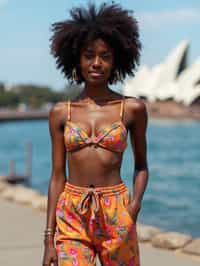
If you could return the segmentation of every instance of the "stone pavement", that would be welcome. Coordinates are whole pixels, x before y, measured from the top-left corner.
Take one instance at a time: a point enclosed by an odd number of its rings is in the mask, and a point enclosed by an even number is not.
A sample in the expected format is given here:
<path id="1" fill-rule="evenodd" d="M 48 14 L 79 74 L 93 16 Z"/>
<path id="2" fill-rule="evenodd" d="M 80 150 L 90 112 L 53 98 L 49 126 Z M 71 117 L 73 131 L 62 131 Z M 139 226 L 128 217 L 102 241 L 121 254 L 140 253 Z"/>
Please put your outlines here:
<path id="1" fill-rule="evenodd" d="M 13 202 L 5 201 L 0 198 L 0 211 L 1 215 L 0 222 L 0 266 L 42 266 L 43 246 L 43 232 L 45 225 L 45 214 L 26 206 L 23 206 Z M 179 254 L 175 254 L 171 251 L 156 249 L 146 244 L 140 244 L 141 266 L 200 266 L 200 261 L 185 255 Z"/>

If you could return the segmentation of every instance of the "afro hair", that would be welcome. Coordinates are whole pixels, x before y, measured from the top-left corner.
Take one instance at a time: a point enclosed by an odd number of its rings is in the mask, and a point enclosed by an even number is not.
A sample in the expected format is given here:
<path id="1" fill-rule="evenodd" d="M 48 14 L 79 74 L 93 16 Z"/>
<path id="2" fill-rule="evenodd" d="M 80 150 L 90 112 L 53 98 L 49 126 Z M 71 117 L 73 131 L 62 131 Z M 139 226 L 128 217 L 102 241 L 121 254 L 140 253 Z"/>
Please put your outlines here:
<path id="1" fill-rule="evenodd" d="M 71 18 L 67 20 L 55 23 L 52 26 L 52 30 L 53 34 L 50 40 L 51 42 L 51 52 L 56 59 L 57 68 L 61 70 L 67 78 L 73 82 L 73 69 L 76 68 L 78 79 L 75 81 L 79 84 L 84 81 L 79 67 L 80 53 L 81 48 L 84 44 L 97 39 L 100 38 L 110 45 L 114 51 L 114 67 L 108 82 L 112 84 L 115 79 L 115 71 L 117 71 L 122 81 L 127 75 L 134 76 L 134 71 L 139 63 L 141 44 L 139 37 L 139 33 L 137 20 L 133 16 L 132 11 L 126 10 L 119 5 L 112 2 L 112 4 L 108 4 L 104 3 L 97 8 L 94 4 L 88 4 L 87 8 L 83 7 L 79 7 L 73 8 L 70 12 Z"/>

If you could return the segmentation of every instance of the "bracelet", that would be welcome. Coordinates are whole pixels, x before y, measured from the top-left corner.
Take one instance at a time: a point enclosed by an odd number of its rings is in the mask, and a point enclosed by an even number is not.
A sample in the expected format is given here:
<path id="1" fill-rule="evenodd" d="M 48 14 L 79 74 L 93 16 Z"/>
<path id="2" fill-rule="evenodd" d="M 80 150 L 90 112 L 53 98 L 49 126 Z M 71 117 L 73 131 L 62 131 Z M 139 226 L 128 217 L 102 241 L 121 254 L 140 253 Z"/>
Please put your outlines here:
<path id="1" fill-rule="evenodd" d="M 51 228 L 47 228 L 46 227 L 45 232 L 48 231 L 53 231 L 53 229 Z"/>
<path id="2" fill-rule="evenodd" d="M 44 236 L 54 235 L 52 234 L 54 234 L 54 230 L 51 228 L 46 228 L 44 231 Z"/>

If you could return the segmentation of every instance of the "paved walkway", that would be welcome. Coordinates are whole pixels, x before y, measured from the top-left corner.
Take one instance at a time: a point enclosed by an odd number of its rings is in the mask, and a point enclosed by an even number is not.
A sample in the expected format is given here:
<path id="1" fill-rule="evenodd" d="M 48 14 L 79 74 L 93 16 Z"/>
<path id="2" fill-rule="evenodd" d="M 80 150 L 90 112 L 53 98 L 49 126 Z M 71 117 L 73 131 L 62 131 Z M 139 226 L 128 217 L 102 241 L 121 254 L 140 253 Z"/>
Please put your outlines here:
<path id="1" fill-rule="evenodd" d="M 0 222 L 0 266 L 42 266 L 43 246 L 43 232 L 45 224 L 45 214 L 28 207 L 18 205 L 18 204 L 0 199 L 0 211 L 1 215 Z M 186 266 L 200 266 L 200 261 L 194 260 L 187 256 L 178 254 L 175 255 L 173 252 L 153 248 L 148 245 L 140 244 L 141 262 L 141 266 Z"/>

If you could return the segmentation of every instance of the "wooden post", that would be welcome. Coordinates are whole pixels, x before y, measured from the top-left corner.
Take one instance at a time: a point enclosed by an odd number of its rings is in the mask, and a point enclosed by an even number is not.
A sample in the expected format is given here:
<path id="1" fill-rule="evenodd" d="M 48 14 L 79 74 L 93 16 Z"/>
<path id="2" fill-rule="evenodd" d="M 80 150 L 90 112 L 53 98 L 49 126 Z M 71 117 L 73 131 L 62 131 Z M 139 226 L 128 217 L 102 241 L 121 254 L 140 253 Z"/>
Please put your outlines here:
<path id="1" fill-rule="evenodd" d="M 15 161 L 14 160 L 10 160 L 9 163 L 9 176 L 15 176 L 16 172 L 15 174 Z"/>
<path id="2" fill-rule="evenodd" d="M 30 182 L 32 174 L 32 143 L 30 142 L 29 141 L 26 145 L 26 174 L 25 174 L 27 177 L 27 181 Z"/>

